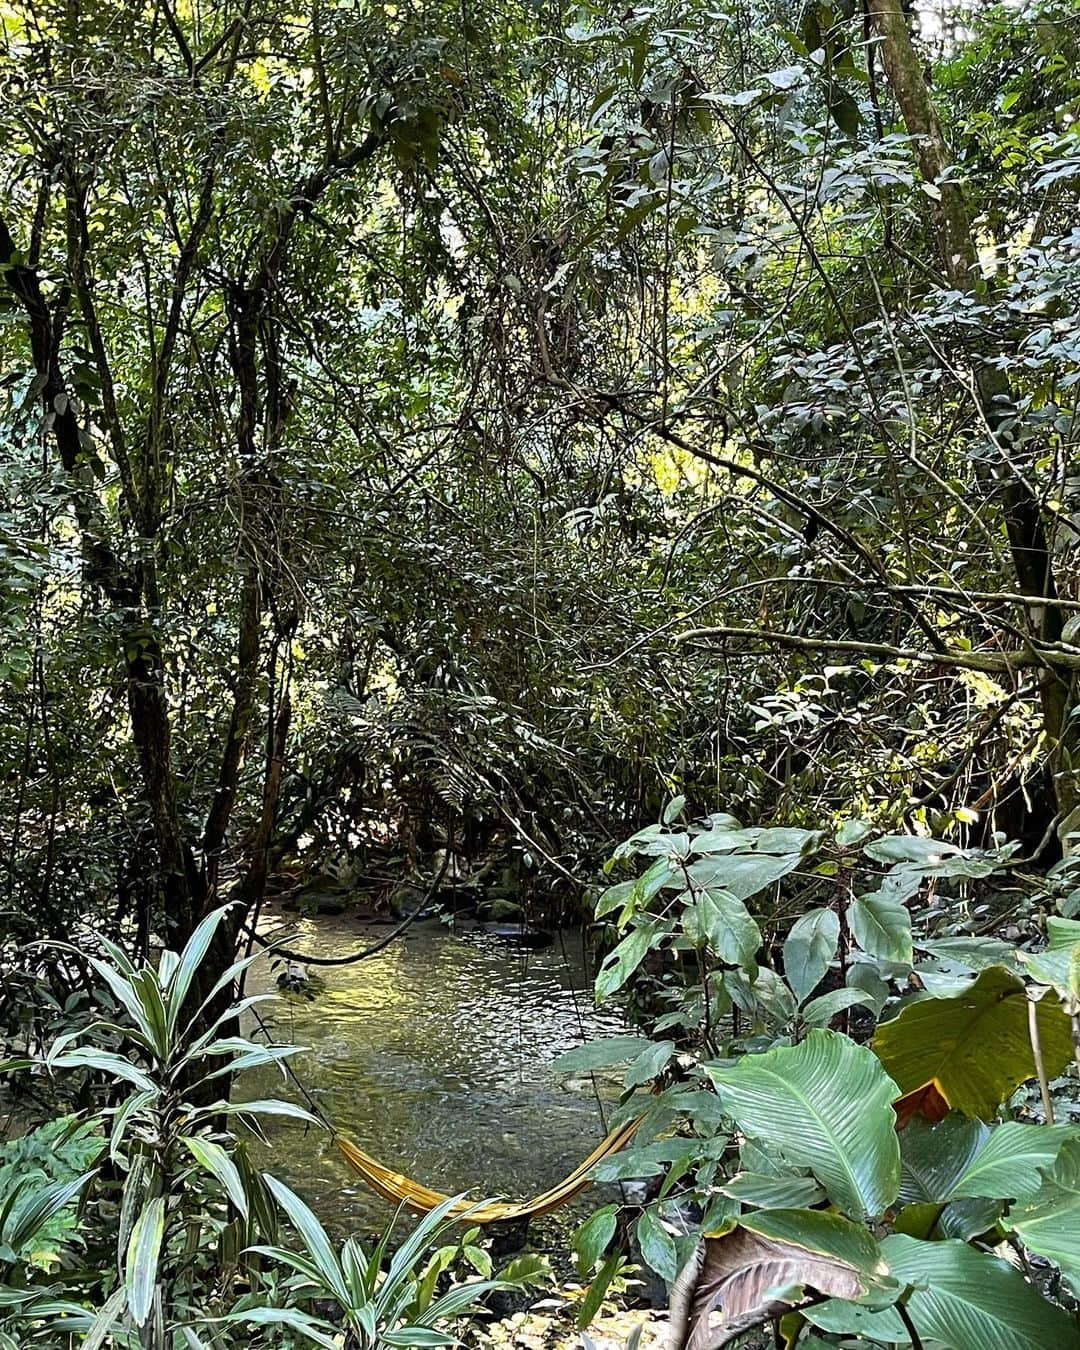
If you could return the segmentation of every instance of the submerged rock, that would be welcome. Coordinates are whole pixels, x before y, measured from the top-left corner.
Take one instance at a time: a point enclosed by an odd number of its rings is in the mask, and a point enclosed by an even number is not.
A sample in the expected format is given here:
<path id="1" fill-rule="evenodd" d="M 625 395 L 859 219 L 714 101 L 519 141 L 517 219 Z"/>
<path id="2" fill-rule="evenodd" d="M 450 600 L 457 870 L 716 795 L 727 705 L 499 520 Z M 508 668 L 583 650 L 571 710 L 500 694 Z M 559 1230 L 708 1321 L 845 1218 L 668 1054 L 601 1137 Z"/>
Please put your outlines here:
<path id="1" fill-rule="evenodd" d="M 276 982 L 278 989 L 285 994 L 303 998 L 311 1002 L 316 998 L 319 987 L 317 980 L 310 975 L 307 967 L 297 961 L 288 961 L 284 969 L 279 972 Z"/>
<path id="2" fill-rule="evenodd" d="M 525 924 L 524 913 L 521 905 L 508 899 L 497 897 L 480 905 L 477 916 L 482 920 L 502 924 L 515 923 L 519 925 Z"/>
<path id="3" fill-rule="evenodd" d="M 512 944 L 535 949 L 545 948 L 553 944 L 555 938 L 551 932 L 522 922 L 514 923 L 493 922 L 489 921 L 469 925 L 463 932 L 482 934 Z"/>

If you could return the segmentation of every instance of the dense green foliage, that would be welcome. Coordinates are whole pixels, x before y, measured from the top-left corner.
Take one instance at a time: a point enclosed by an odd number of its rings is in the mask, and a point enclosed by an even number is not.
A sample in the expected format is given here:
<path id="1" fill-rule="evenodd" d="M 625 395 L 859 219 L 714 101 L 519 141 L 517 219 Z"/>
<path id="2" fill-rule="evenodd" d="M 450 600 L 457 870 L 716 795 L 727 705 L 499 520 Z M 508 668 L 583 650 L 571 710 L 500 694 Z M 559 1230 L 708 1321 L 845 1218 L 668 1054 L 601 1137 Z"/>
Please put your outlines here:
<path id="1" fill-rule="evenodd" d="M 41 1280 L 84 1239 L 73 1206 L 101 1200 L 77 1159 L 96 1127 L 73 1124 L 51 1164 L 19 1153 L 32 1188 L 0 1203 L 0 1256 L 13 1314 L 41 1331 L 100 1297 L 131 1343 L 226 1344 L 194 1329 L 209 1296 L 231 1307 L 240 1247 L 217 1267 L 206 1245 L 246 1217 L 212 1082 L 186 1054 L 232 1017 L 238 940 L 268 892 L 336 874 L 380 907 L 396 887 L 475 875 L 550 913 L 588 915 L 611 851 L 655 860 L 599 900 L 600 997 L 623 997 L 647 1031 L 626 1086 L 681 1072 L 674 1105 L 629 1161 L 702 1205 L 762 1270 L 759 1293 L 797 1283 L 792 1246 L 818 1254 L 834 1298 L 881 1296 L 887 1336 L 960 1346 L 994 1341 L 967 1288 L 991 1288 L 985 1251 L 929 1241 L 916 1208 L 936 1205 L 932 1237 L 1011 1242 L 1073 1274 L 1077 1153 L 1069 1135 L 1033 1147 L 1011 1129 L 1043 1131 L 1078 1022 L 1072 849 L 1080 828 L 1080 479 L 1076 471 L 1080 350 L 1080 25 L 1073 0 L 908 12 L 898 0 L 636 6 L 233 0 L 0 0 L 0 941 L 0 1032 L 18 1057 L 76 1070 L 71 1099 L 37 1074 L 12 1080 L 40 1110 L 107 1109 L 117 1232 L 165 1256 L 158 1303 L 146 1282 L 53 1290 Z M 197 937 L 206 948 L 185 976 L 197 1019 L 187 1046 L 158 1044 L 173 958 Z M 670 1281 L 694 1244 L 653 1204 L 636 1225 L 644 1260 Z M 903 1131 L 898 1155 L 890 1103 L 933 1082 L 966 1121 Z M 1002 1297 L 1041 1323 L 1016 1345 L 1067 1341 L 1064 1312 L 1013 1271 Z M 318 1275 L 365 1344 L 381 1336 L 364 1282 L 339 1290 Z M 830 1302 L 807 1314 L 818 1342 L 871 1333 Z M 171 1160 L 154 1183 L 123 1153 L 120 1120 Z M 207 1212 L 175 1179 L 189 1169 L 225 1188 Z M 1003 1150 L 987 1192 L 964 1186 L 981 1148 Z M 590 1269 L 616 1228 L 605 1210 L 579 1254 Z M 1046 1057 L 1038 1102 L 1011 1095 L 1033 1076 L 1032 1027 Z M 949 1320 L 922 1287 L 932 1257 L 935 1281 L 956 1286 Z M 837 1212 L 812 1246 L 791 1214 Z M 594 1311 L 623 1259 L 612 1253 L 585 1305 Z M 853 1124 L 834 1168 L 815 1142 Z M 810 1122 L 775 1093 L 800 1078 Z M 941 1162 L 941 1175 L 903 1158 L 908 1143 Z M 1021 1191 L 1003 1137 L 1030 1160 Z M 144 1051 L 175 1080 L 136 1077 Z M 969 1018 L 983 1034 L 969 1055 L 956 1025 Z M 1071 1068 L 1057 1110 L 1077 1116 Z M 703 1257 L 724 1288 L 726 1255 Z"/>
<path id="2" fill-rule="evenodd" d="M 987 853 L 912 835 L 875 837 L 865 821 L 845 821 L 832 837 L 807 829 L 745 827 L 723 813 L 683 827 L 680 801 L 619 848 L 611 866 L 640 857 L 645 870 L 606 889 L 596 911 L 620 936 L 597 975 L 597 997 L 609 997 L 633 979 L 648 1037 L 602 1039 L 562 1057 L 562 1068 L 575 1071 L 628 1060 L 625 1088 L 656 1080 L 632 1148 L 597 1168 L 601 1179 L 663 1178 L 635 1222 L 642 1259 L 671 1285 L 674 1340 L 679 1347 L 718 1347 L 814 1295 L 827 1301 L 789 1314 L 791 1336 L 805 1329 L 860 1336 L 860 1343 L 943 1344 L 965 1350 L 986 1342 L 1023 1346 L 1079 1343 L 1077 1323 L 991 1254 L 1007 1239 L 1053 1261 L 1072 1294 L 1080 1292 L 1080 1248 L 1075 1239 L 1080 1049 L 1080 920 L 1051 916 L 1047 951 L 1035 956 L 1009 941 L 979 935 L 966 918 L 972 889 L 1009 866 L 1012 847 Z M 597 1214 L 577 1242 L 586 1272 L 599 1261 L 614 1235 L 614 1206 Z M 623 1260 L 615 1250 L 594 1277 L 599 1299 Z M 641 1096 L 628 1094 L 626 1113 L 643 1110 Z M 1040 1105 L 1024 1086 L 1039 1081 Z"/>

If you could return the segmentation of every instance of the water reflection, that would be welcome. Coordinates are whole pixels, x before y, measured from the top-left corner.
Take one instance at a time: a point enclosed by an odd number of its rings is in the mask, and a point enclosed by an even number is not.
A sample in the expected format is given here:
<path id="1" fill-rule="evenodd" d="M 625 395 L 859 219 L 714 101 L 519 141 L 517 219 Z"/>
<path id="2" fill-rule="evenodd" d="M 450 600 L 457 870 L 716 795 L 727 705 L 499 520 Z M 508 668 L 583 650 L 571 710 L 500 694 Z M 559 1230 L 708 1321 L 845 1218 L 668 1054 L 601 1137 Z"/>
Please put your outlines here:
<path id="1" fill-rule="evenodd" d="M 415 926 L 383 952 L 356 965 L 324 968 L 325 990 L 311 1004 L 277 996 L 259 1009 L 274 1039 L 310 1047 L 292 1063 L 326 1116 L 383 1162 L 441 1190 L 523 1198 L 557 1183 L 599 1141 L 604 1131 L 591 1081 L 558 1079 L 547 1067 L 555 1056 L 587 1039 L 620 1029 L 618 1015 L 594 1009 L 578 933 L 567 933 L 546 951 L 520 952 L 493 940 L 455 937 L 436 922 Z M 371 1229 L 385 1221 L 391 1208 L 355 1178 L 325 1134 L 271 1118 L 266 1124 L 271 1151 L 260 1150 L 258 1161 L 300 1191 L 341 1228 Z M 344 955 L 386 933 L 344 916 L 303 920 L 288 945 L 321 956 Z M 293 1085 L 269 1069 L 243 1076 L 236 1095 L 248 1098 L 271 1096 L 302 1100 Z M 274 988 L 269 960 L 260 959 L 249 975 L 248 993 Z M 599 1084 L 607 1099 L 617 1096 L 617 1081 Z"/>

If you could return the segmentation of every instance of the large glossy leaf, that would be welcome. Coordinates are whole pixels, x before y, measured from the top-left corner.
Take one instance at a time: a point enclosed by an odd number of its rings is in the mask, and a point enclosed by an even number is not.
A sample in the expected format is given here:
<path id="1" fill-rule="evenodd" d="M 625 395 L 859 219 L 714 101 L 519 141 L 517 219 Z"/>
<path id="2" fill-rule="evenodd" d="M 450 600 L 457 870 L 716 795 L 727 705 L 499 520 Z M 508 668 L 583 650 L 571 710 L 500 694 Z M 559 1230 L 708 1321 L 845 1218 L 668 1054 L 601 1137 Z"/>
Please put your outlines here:
<path id="1" fill-rule="evenodd" d="M 854 1219 L 883 1212 L 895 1199 L 900 1181 L 900 1159 L 891 1104 L 899 1092 L 874 1055 L 840 1034 L 814 1028 L 799 1045 L 774 1049 L 760 1055 L 748 1055 L 731 1067 L 707 1066 L 727 1112 L 745 1132 L 793 1163 L 808 1168 L 824 1186 L 831 1200 Z"/>
<path id="2" fill-rule="evenodd" d="M 617 1224 L 617 1206 L 611 1203 L 597 1211 L 577 1230 L 572 1245 L 578 1270 L 581 1275 L 588 1276 L 614 1236 Z"/>
<path id="3" fill-rule="evenodd" d="M 894 1277 L 912 1286 L 906 1307 L 922 1340 L 949 1350 L 1073 1350 L 1080 1350 L 1080 1333 L 1074 1320 L 1060 1308 L 1049 1303 L 1011 1266 L 960 1241 L 926 1242 L 896 1233 L 882 1241 L 881 1251 Z"/>
<path id="4" fill-rule="evenodd" d="M 863 850 L 864 855 L 874 860 L 893 863 L 916 863 L 921 865 L 932 866 L 940 862 L 944 857 L 957 855 L 960 851 L 955 845 L 923 837 L 906 835 L 882 836 L 866 845 Z"/>
<path id="5" fill-rule="evenodd" d="M 796 868 L 802 859 L 802 854 L 794 853 L 777 856 L 740 853 L 705 857 L 693 862 L 686 871 L 695 885 L 705 889 L 721 889 L 744 901 L 766 889 Z"/>
<path id="6" fill-rule="evenodd" d="M 936 1123 L 919 1118 L 913 1119 L 900 1134 L 902 1176 L 899 1198 L 903 1204 L 946 1201 L 956 1193 L 957 1181 L 980 1152 L 990 1135 L 990 1127 L 979 1121 L 954 1113 Z"/>
<path id="7" fill-rule="evenodd" d="M 766 1208 L 795 1207 L 805 1207 L 819 1202 L 825 1198 L 824 1190 L 814 1178 L 787 1173 L 778 1176 L 747 1172 L 740 1172 L 720 1188 L 722 1193 L 747 1205 Z"/>
<path id="8" fill-rule="evenodd" d="M 856 988 L 844 988 L 827 992 L 812 999 L 801 1008 L 800 1015 L 803 1021 L 812 1026 L 825 1027 L 840 1013 L 856 1005 L 865 1006 L 873 1004 L 874 998 L 869 992 Z"/>
<path id="9" fill-rule="evenodd" d="M 910 1345 L 910 1336 L 901 1316 L 893 1306 L 877 1309 L 859 1304 L 831 1299 L 803 1310 L 803 1315 L 813 1325 L 828 1332 L 863 1337 L 872 1345 L 880 1343 Z"/>
<path id="10" fill-rule="evenodd" d="M 783 947 L 784 974 L 799 1003 L 803 1002 L 823 979 L 836 952 L 841 925 L 837 915 L 832 909 L 818 908 L 802 914 L 791 927 Z"/>
<path id="11" fill-rule="evenodd" d="M 653 1043 L 647 1037 L 634 1035 L 622 1035 L 602 1038 L 577 1047 L 558 1056 L 549 1066 L 554 1072 L 572 1074 L 581 1073 L 635 1059 Z"/>
<path id="12" fill-rule="evenodd" d="M 616 992 L 630 977 L 653 946 L 671 931 L 671 923 L 665 924 L 654 921 L 647 921 L 633 928 L 604 959 L 595 982 L 596 997 L 601 1000 Z"/>
<path id="13" fill-rule="evenodd" d="M 752 972 L 756 970 L 755 957 L 762 944 L 760 929 L 742 901 L 726 891 L 715 889 L 698 893 L 683 915 L 684 930 L 695 945 L 706 945 L 722 962 L 740 966 Z"/>
<path id="14" fill-rule="evenodd" d="M 978 1199 L 952 1199 L 956 1180 L 979 1151 L 989 1134 L 989 1127 L 980 1121 L 953 1113 L 936 1123 L 917 1116 L 900 1133 L 903 1172 L 899 1199 L 907 1206 L 896 1222 L 897 1230 L 918 1237 L 958 1237 L 966 1239 L 992 1228 L 1002 1208 L 993 1201 Z"/>
<path id="15" fill-rule="evenodd" d="M 954 997 L 922 1000 L 908 1005 L 896 1018 L 879 1026 L 872 1047 L 905 1095 L 933 1083 L 950 1106 L 969 1115 L 992 1119 L 1000 1103 L 1021 1083 L 1036 1074 L 1029 1035 L 1027 998 L 1023 982 L 1000 966 L 983 971 L 968 989 Z M 1047 1072 L 1053 1077 L 1062 1071 L 1072 1056 L 1070 1022 L 1056 1002 L 1043 999 L 1037 1007 L 1037 1020 Z"/>
<path id="16" fill-rule="evenodd" d="M 1040 1170 L 1052 1167 L 1062 1145 L 1071 1139 L 1080 1139 L 1080 1127 L 1016 1122 L 1007 1122 L 992 1129 L 983 1145 L 955 1181 L 951 1193 L 956 1196 L 979 1196 L 1003 1199 L 1015 1199 L 1034 1195 L 1041 1185 Z"/>
<path id="17" fill-rule="evenodd" d="M 801 1207 L 766 1210 L 740 1219 L 740 1225 L 761 1236 L 801 1248 L 815 1255 L 832 1257 L 877 1282 L 887 1274 L 887 1268 L 881 1256 L 878 1243 L 865 1226 L 831 1213 Z"/>
<path id="18" fill-rule="evenodd" d="M 1029 1200 L 1012 1211 L 1011 1221 L 1020 1238 L 1028 1248 L 1056 1262 L 1075 1293 L 1080 1295 L 1080 1139 L 1071 1139 L 1063 1144 L 1052 1167 L 1045 1172 L 1042 1184 Z"/>
<path id="19" fill-rule="evenodd" d="M 1053 986 L 1061 998 L 1080 1001 L 1080 920 L 1060 918 L 1052 915 L 1048 920 L 1048 946 L 1044 951 L 1024 957 L 1028 971 L 1034 980 Z"/>
<path id="20" fill-rule="evenodd" d="M 874 893 L 857 898 L 850 907 L 848 915 L 853 934 L 861 949 L 875 958 L 893 963 L 910 965 L 913 959 L 912 928 L 910 915 L 904 904 L 884 894 Z"/>
<path id="21" fill-rule="evenodd" d="M 655 1207 L 649 1207 L 641 1213 L 636 1226 L 636 1233 L 643 1260 L 670 1284 L 678 1273 L 678 1259 L 674 1240 L 664 1227 Z"/>

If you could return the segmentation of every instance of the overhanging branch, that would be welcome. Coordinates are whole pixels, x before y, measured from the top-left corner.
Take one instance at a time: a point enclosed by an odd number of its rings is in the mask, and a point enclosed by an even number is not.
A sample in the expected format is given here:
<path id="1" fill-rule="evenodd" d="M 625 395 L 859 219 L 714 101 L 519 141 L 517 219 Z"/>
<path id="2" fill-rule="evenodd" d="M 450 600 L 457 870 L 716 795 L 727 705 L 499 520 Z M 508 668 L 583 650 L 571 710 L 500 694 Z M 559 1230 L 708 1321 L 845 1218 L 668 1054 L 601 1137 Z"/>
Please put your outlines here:
<path id="1" fill-rule="evenodd" d="M 1043 669 L 1050 667 L 1071 671 L 1080 671 L 1080 652 L 1068 651 L 1059 648 L 1019 649 L 998 653 L 963 651 L 945 648 L 937 652 L 886 644 L 837 639 L 819 639 L 772 630 L 722 626 L 712 626 L 686 630 L 673 636 L 677 643 L 710 640 L 750 641 L 769 646 L 819 653 L 832 652 L 887 661 L 907 661 L 929 665 L 940 665 L 998 675 L 1007 675 L 1023 669 Z"/>

